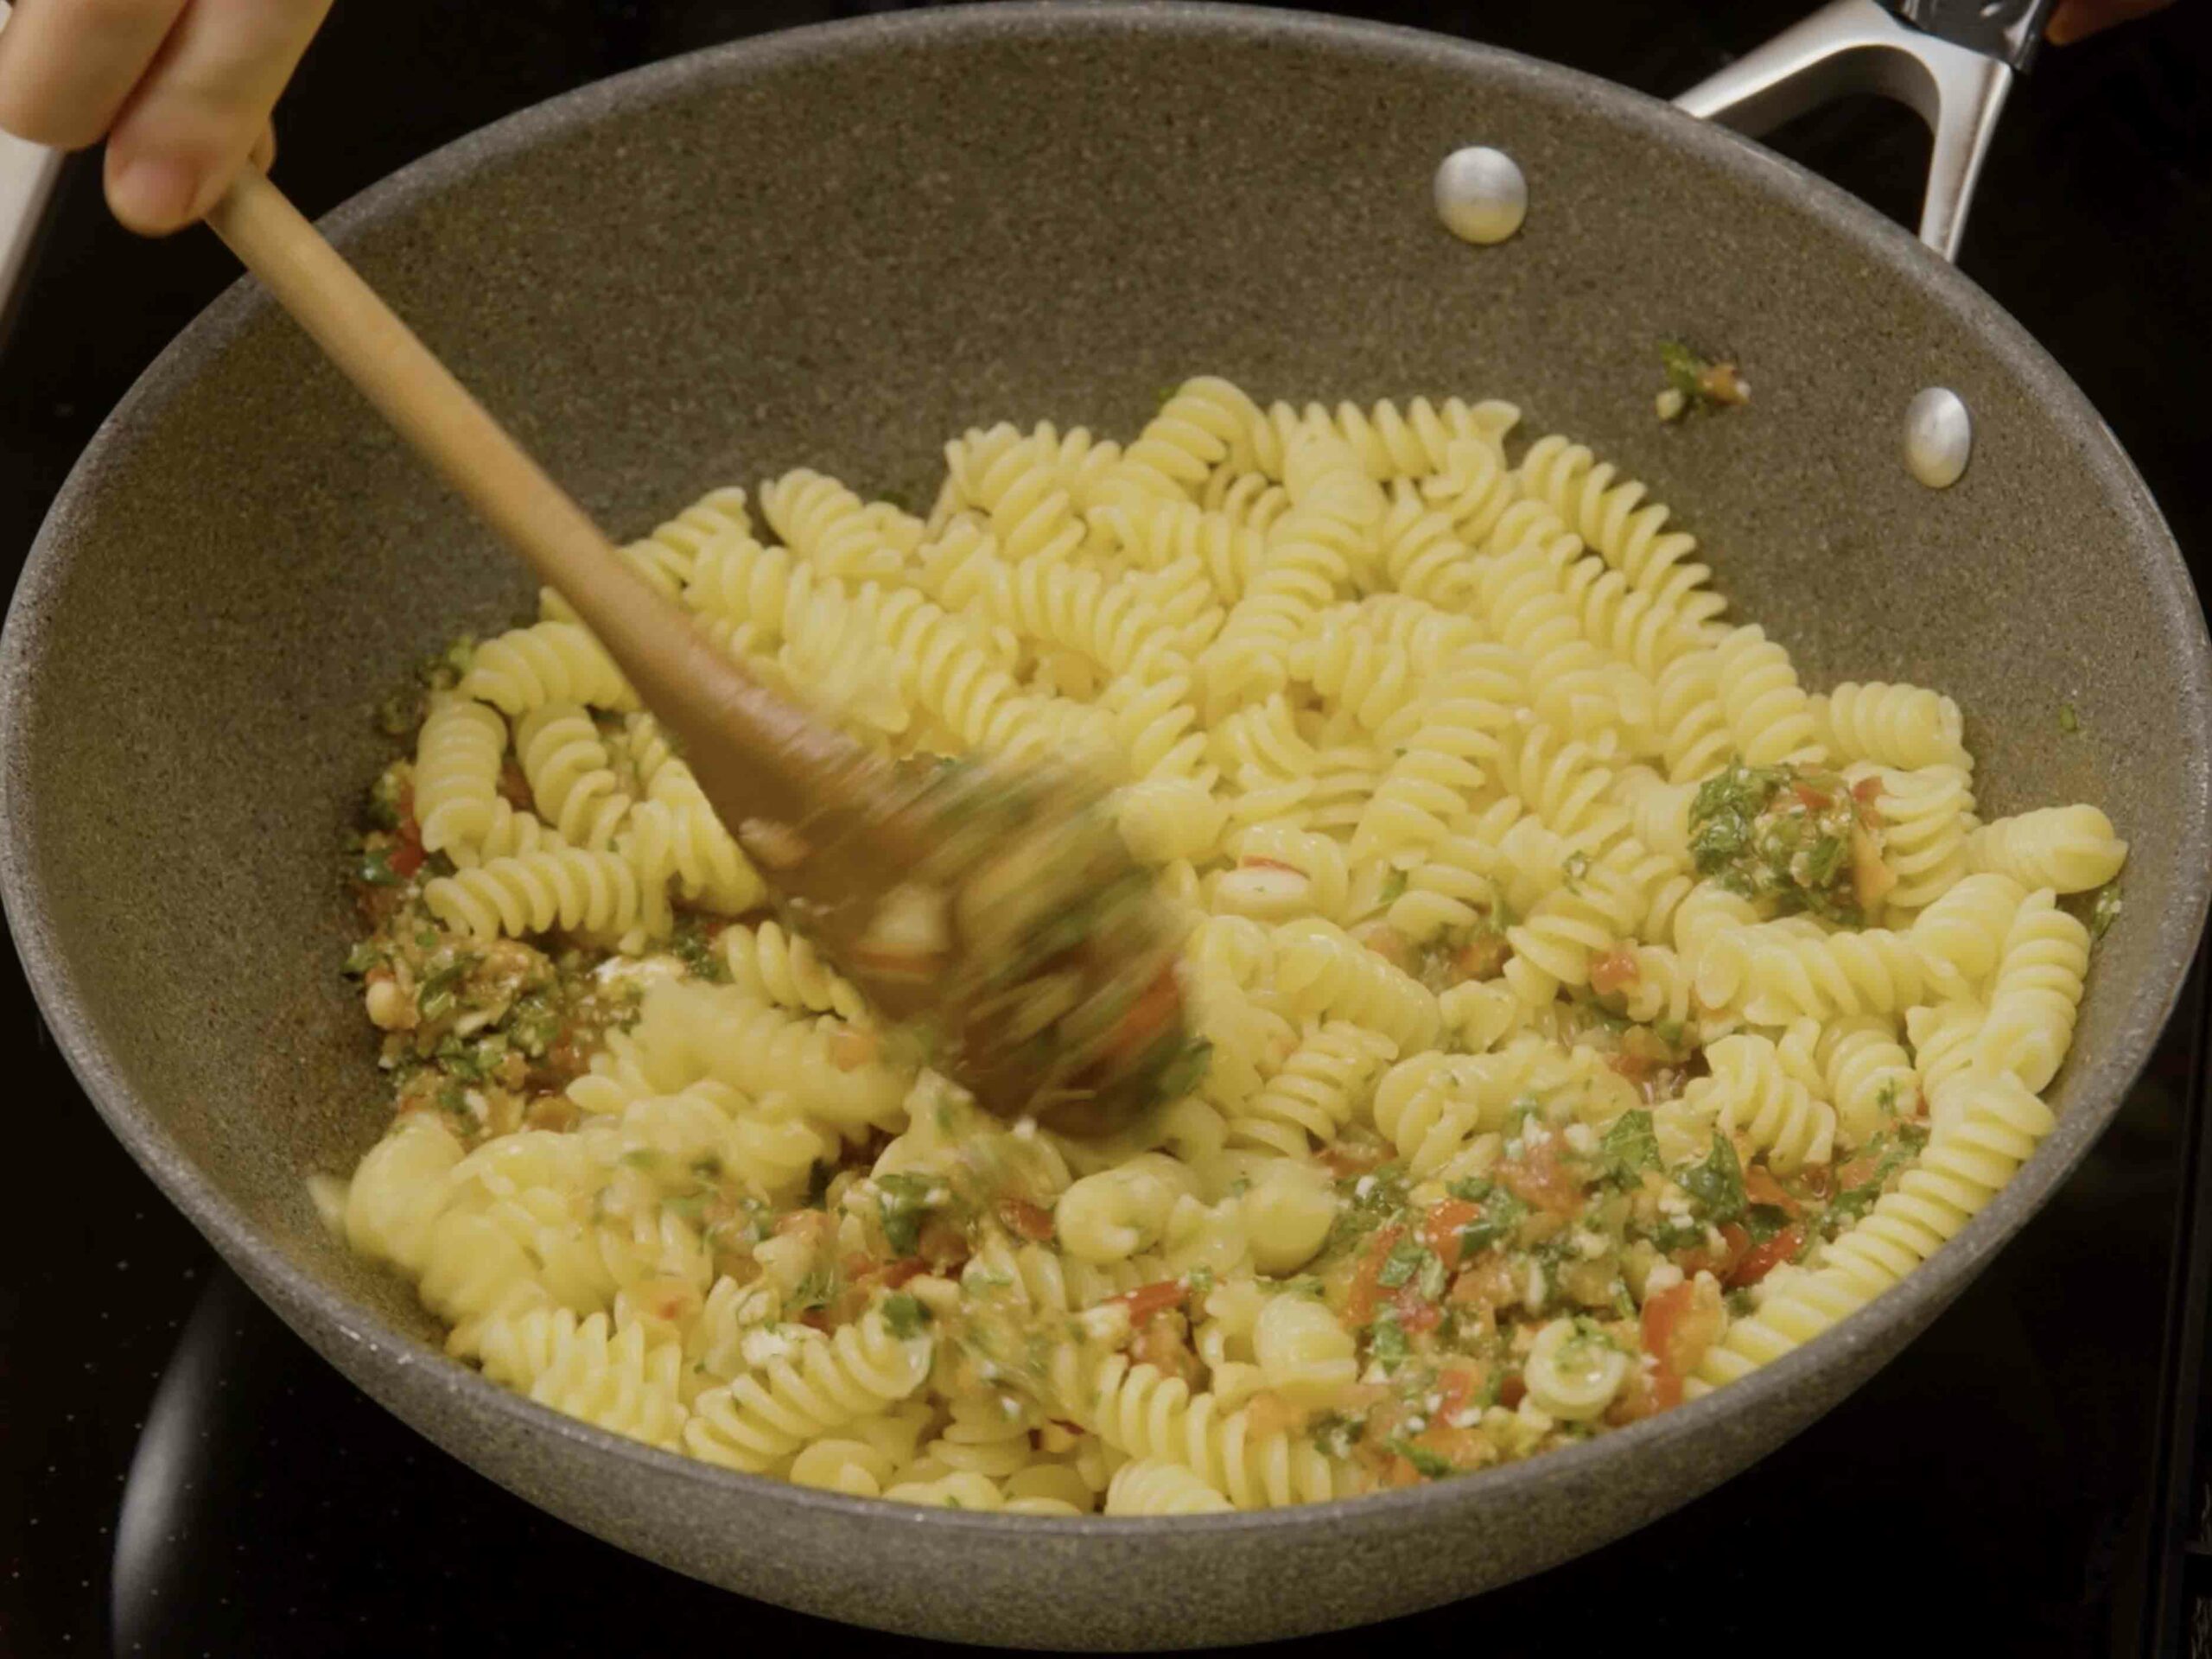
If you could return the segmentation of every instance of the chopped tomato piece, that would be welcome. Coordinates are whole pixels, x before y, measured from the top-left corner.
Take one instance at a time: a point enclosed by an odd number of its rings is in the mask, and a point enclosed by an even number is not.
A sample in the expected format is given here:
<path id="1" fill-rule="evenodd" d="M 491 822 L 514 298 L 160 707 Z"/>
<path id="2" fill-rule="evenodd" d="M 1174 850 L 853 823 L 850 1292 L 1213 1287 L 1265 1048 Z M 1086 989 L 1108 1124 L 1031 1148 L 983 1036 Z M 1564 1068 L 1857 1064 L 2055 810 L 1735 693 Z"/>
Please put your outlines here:
<path id="1" fill-rule="evenodd" d="M 1683 1379 L 1694 1369 L 1721 1331 L 1723 1317 L 1719 1294 L 1709 1283 L 1686 1280 L 1651 1296 L 1645 1303 L 1640 1319 L 1643 1346 L 1658 1362 L 1653 1389 L 1657 1408 L 1667 1409 L 1681 1402 Z"/>
<path id="2" fill-rule="evenodd" d="M 1036 1243 L 1047 1243 L 1054 1236 L 1054 1220 L 1051 1211 L 1031 1201 L 1019 1198 L 1001 1200 L 998 1208 L 999 1217 L 1010 1230 L 1020 1236 Z"/>
<path id="3" fill-rule="evenodd" d="M 1480 1373 L 1467 1366 L 1454 1366 L 1442 1371 L 1439 1377 L 1438 1403 L 1433 1415 L 1437 1421 L 1446 1422 L 1470 1403 L 1482 1379 Z"/>
<path id="4" fill-rule="evenodd" d="M 1434 1329 L 1441 1321 L 1441 1310 L 1422 1298 L 1416 1286 L 1408 1285 L 1399 1290 L 1392 1302 L 1399 1325 L 1408 1332 L 1421 1333 Z"/>
<path id="5" fill-rule="evenodd" d="M 1794 1259 L 1806 1238 L 1802 1226 L 1793 1224 L 1777 1232 L 1766 1240 L 1747 1250 L 1724 1282 L 1731 1288 L 1742 1288 L 1759 1282 L 1775 1268 Z"/>
<path id="6" fill-rule="evenodd" d="M 1187 1294 L 1187 1286 L 1181 1280 L 1168 1280 L 1141 1286 L 1115 1299 L 1126 1307 L 1132 1325 L 1141 1324 L 1158 1313 L 1180 1306 Z"/>
<path id="7" fill-rule="evenodd" d="M 1799 802 L 1811 811 L 1824 811 L 1833 804 L 1832 798 L 1825 791 L 1801 781 L 1793 785 L 1793 792 Z"/>
<path id="8" fill-rule="evenodd" d="M 1456 1270 L 1459 1264 L 1462 1230 L 1483 1213 L 1480 1206 L 1461 1199 L 1447 1199 L 1429 1208 L 1422 1225 L 1424 1241 L 1431 1250 L 1441 1260 L 1446 1270 Z"/>
<path id="9" fill-rule="evenodd" d="M 1493 977 L 1501 972 L 1510 952 L 1509 944 L 1502 933 L 1482 933 L 1471 939 L 1457 954 L 1454 965 L 1465 978 L 1481 980 Z"/>
<path id="10" fill-rule="evenodd" d="M 1654 1060 L 1643 1053 L 1624 1051 L 1605 1057 L 1607 1065 L 1619 1075 L 1631 1083 L 1641 1084 L 1646 1081 L 1656 1068 Z"/>
<path id="11" fill-rule="evenodd" d="M 1379 1280 L 1389 1254 L 1403 1233 L 1403 1226 L 1391 1225 L 1378 1230 L 1356 1268 L 1347 1300 L 1347 1315 L 1355 1326 L 1364 1325 L 1374 1318 L 1379 1298 Z"/>
<path id="12" fill-rule="evenodd" d="M 1744 1171 L 1744 1186 L 1746 1198 L 1752 1204 L 1779 1208 L 1794 1219 L 1800 1212 L 1801 1206 L 1764 1164 L 1755 1164 Z"/>
<path id="13" fill-rule="evenodd" d="M 1558 1137 L 1549 1136 L 1522 1156 L 1500 1165 L 1497 1173 L 1499 1180 L 1527 1204 L 1555 1215 L 1570 1216 L 1579 1212 L 1583 1202 L 1583 1183 L 1580 1177 L 1560 1162 Z"/>
<path id="14" fill-rule="evenodd" d="M 919 1257 L 904 1257 L 883 1263 L 880 1275 L 880 1281 L 887 1287 L 895 1289 L 914 1278 L 928 1272 L 929 1263 Z"/>
<path id="15" fill-rule="evenodd" d="M 1854 799 L 1862 805 L 1870 805 L 1879 798 L 1884 792 L 1882 779 L 1878 772 L 1863 778 L 1853 785 L 1852 793 Z"/>
<path id="16" fill-rule="evenodd" d="M 1834 1171 L 1834 1179 L 1838 1190 L 1846 1192 L 1866 1185 L 1873 1179 L 1879 1168 L 1879 1157 L 1878 1152 L 1863 1152 Z"/>
<path id="17" fill-rule="evenodd" d="M 1640 968 L 1633 945 L 1623 944 L 1592 960 L 1589 969 L 1591 988 L 1599 995 L 1609 995 L 1637 983 L 1640 977 Z"/>
<path id="18" fill-rule="evenodd" d="M 1456 1470 L 1475 1468 L 1487 1460 L 1488 1444 L 1471 1428 L 1437 1423 L 1414 1438 L 1413 1445 L 1441 1458 Z"/>

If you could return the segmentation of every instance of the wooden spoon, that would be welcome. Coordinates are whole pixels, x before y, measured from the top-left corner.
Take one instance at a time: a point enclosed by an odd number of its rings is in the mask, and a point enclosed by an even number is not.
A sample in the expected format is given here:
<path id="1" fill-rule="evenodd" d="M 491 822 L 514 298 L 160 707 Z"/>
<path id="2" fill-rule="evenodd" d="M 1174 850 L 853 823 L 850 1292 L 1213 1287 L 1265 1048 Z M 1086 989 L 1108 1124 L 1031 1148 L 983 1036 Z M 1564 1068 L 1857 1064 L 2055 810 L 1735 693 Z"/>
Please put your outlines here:
<path id="1" fill-rule="evenodd" d="M 1080 1131 L 1104 1130 L 1161 1097 L 1189 1050 L 1168 935 L 1148 885 L 1082 779 L 983 766 L 897 766 L 750 677 L 690 619 L 627 568 L 589 517 L 537 465 L 257 168 L 247 168 L 208 215 L 208 223 L 386 419 L 576 611 L 656 715 L 675 735 L 712 807 L 760 866 L 786 918 L 990 1110 Z"/>

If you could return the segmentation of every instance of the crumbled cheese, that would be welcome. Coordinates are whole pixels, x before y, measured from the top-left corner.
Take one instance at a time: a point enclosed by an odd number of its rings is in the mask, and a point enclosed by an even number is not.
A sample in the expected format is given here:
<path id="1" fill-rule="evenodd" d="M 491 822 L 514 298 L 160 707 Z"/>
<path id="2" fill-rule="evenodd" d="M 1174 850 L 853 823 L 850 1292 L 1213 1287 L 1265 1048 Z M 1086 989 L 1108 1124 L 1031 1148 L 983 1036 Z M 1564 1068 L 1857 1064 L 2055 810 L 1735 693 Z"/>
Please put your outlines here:
<path id="1" fill-rule="evenodd" d="M 746 1332 L 740 1340 L 740 1354 L 748 1367 L 757 1369 L 796 1354 L 801 1341 L 792 1334 L 794 1326 L 763 1325 Z"/>
<path id="2" fill-rule="evenodd" d="M 1662 1261 L 1652 1267 L 1645 1275 L 1644 1294 L 1647 1299 L 1682 1283 L 1684 1280 L 1683 1269 L 1672 1262 Z"/>
<path id="3" fill-rule="evenodd" d="M 1579 1154 L 1588 1155 L 1597 1151 L 1600 1143 L 1596 1131 L 1588 1124 L 1578 1122 L 1568 1126 L 1564 1132 L 1564 1138 L 1570 1148 Z"/>
<path id="4" fill-rule="evenodd" d="M 1608 1248 L 1607 1241 L 1601 1236 L 1593 1232 L 1581 1231 L 1576 1234 L 1573 1242 L 1578 1251 L 1585 1259 L 1594 1259 L 1604 1255 Z"/>
<path id="5" fill-rule="evenodd" d="M 1371 1196 L 1376 1186 L 1376 1178 L 1370 1174 L 1362 1176 L 1355 1185 L 1354 1194 L 1356 1199 L 1364 1201 Z"/>
<path id="6" fill-rule="evenodd" d="M 1532 1314 L 1541 1311 L 1545 1300 L 1546 1282 L 1541 1264 L 1532 1260 L 1529 1263 L 1523 1296 L 1524 1307 Z"/>

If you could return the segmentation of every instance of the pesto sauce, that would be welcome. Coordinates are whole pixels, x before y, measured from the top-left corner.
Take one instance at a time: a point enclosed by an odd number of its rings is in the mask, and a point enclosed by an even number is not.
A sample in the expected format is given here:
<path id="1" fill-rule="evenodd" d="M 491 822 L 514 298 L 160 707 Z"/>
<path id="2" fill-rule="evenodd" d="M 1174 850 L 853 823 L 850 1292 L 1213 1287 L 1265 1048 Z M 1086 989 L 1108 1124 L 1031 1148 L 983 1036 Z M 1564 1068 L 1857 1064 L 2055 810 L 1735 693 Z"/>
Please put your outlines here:
<path id="1" fill-rule="evenodd" d="M 1753 768 L 1738 760 L 1700 785 L 1689 809 L 1690 850 L 1697 873 L 1753 901 L 1770 901 L 1781 915 L 1808 912 L 1831 922 L 1856 926 L 1865 920 L 1853 883 L 1851 847 L 1853 832 L 1870 833 L 1847 783 L 1838 775 L 1785 766 Z"/>

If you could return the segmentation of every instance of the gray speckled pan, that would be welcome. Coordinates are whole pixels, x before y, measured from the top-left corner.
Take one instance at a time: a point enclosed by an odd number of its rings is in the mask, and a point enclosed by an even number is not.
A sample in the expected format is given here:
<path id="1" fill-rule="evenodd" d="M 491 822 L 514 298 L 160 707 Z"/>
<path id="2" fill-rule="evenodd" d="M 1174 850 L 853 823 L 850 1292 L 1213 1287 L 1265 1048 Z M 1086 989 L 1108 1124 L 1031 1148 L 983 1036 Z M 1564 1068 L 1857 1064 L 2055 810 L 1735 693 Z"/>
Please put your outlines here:
<path id="1" fill-rule="evenodd" d="M 613 1439 L 493 1388 L 445 1357 L 406 1289 L 323 1234 L 302 1178 L 347 1167 L 384 1122 L 366 1027 L 337 969 L 346 925 L 333 849 L 385 748 L 367 719 L 374 701 L 454 627 L 512 619 L 531 588 L 255 290 L 232 290 L 149 370 L 86 454 L 46 525 L 9 618 L 0 672 L 0 880 L 33 986 L 91 1097 L 143 1164 L 292 1326 L 382 1402 L 493 1478 L 599 1535 L 698 1577 L 801 1609 L 900 1630 L 1039 1646 L 1171 1646 L 1283 1637 L 1416 1610 L 1528 1573 L 1657 1516 L 1738 1471 L 1833 1404 L 1919 1331 L 2053 1190 L 2111 1116 L 2166 1016 L 2204 914 L 2208 871 L 2208 654 L 2196 595 L 2151 500 L 2098 417 L 2049 359 L 1975 288 L 1853 200 L 1747 143 L 1611 85 L 1438 37 L 1255 12 L 1103 6 L 949 12 L 794 34 L 661 65 L 560 99 L 437 153 L 333 216 L 331 232 L 427 338 L 611 527 L 632 535 L 707 486 L 807 461 L 882 488 L 923 486 L 950 432 L 999 416 L 1134 429 L 1163 382 L 1211 370 L 1268 397 L 1502 394 L 1643 476 L 1698 532 L 1738 608 L 1789 641 L 1812 681 L 1903 677 L 1948 688 L 1968 710 L 1987 812 L 2080 798 L 2103 803 L 2134 844 L 2126 919 L 2103 945 L 2053 1136 L 1992 1207 L 1901 1288 L 1755 1378 L 1625 1433 L 1510 1469 L 1346 1506 L 1169 1522 L 1051 1522 L 907 1510 L 744 1478 Z M 1440 156 L 1477 140 L 1506 147 L 1528 169 L 1534 208 L 1516 240 L 1477 251 L 1440 229 L 1427 193 Z M 1757 387 L 1750 410 L 1670 429 L 1654 422 L 1655 340 L 1672 333 L 1730 346 Z M 1898 464 L 1899 411 L 1931 381 L 1958 388 L 1979 416 L 1978 450 L 1963 483 L 1931 494 Z"/>

